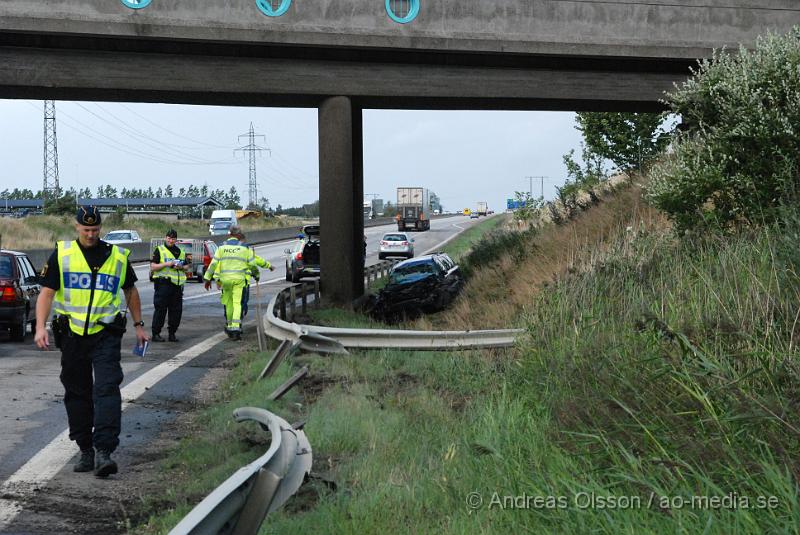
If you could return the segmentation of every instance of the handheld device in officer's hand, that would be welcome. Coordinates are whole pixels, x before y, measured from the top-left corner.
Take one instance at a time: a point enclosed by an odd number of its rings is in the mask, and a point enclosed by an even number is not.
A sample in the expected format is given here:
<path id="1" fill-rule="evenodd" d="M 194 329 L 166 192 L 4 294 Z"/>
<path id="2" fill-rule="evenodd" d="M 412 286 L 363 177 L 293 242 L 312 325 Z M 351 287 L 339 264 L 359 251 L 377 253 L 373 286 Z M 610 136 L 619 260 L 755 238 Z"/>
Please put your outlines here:
<path id="1" fill-rule="evenodd" d="M 147 351 L 149 346 L 149 341 L 145 340 L 141 345 L 137 343 L 134 347 L 132 353 L 137 356 L 142 357 L 146 356 Z"/>

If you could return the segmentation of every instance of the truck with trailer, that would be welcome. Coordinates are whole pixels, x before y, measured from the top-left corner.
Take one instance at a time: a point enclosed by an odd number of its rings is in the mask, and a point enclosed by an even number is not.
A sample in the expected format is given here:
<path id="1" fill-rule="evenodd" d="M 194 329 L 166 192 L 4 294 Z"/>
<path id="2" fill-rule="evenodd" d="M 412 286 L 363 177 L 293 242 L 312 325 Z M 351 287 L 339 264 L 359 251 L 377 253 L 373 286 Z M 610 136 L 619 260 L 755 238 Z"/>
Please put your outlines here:
<path id="1" fill-rule="evenodd" d="M 485 201 L 478 201 L 477 204 L 476 212 L 477 212 L 479 216 L 486 216 L 488 211 L 488 203 Z"/>
<path id="2" fill-rule="evenodd" d="M 398 212 L 396 218 L 399 231 L 413 230 L 420 231 L 426 231 L 430 229 L 430 220 L 429 216 L 430 204 L 430 195 L 428 189 L 420 187 L 397 187 L 397 208 Z"/>

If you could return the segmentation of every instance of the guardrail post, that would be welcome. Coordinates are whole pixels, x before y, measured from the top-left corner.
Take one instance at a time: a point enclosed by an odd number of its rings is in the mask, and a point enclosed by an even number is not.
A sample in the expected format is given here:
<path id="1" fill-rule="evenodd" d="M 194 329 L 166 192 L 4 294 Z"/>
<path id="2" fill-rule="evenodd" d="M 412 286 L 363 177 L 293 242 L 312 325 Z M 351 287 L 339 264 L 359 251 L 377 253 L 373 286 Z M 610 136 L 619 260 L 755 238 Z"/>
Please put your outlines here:
<path id="1" fill-rule="evenodd" d="M 291 286 L 289 290 L 290 290 L 290 298 L 289 309 L 291 317 L 291 320 L 294 320 L 296 313 L 296 298 L 297 300 L 296 291 L 296 286 Z"/>
<path id="2" fill-rule="evenodd" d="M 320 307 L 320 283 L 318 278 L 314 282 L 314 294 L 315 308 L 319 309 Z"/>
<path id="3" fill-rule="evenodd" d="M 280 296 L 279 310 L 281 319 L 285 320 L 287 319 L 286 310 L 285 295 L 285 291 L 283 291 L 279 294 Z"/>
<path id="4" fill-rule="evenodd" d="M 302 283 L 301 290 L 302 313 L 305 315 L 307 312 L 307 302 L 308 288 L 308 284 L 306 283 Z"/>

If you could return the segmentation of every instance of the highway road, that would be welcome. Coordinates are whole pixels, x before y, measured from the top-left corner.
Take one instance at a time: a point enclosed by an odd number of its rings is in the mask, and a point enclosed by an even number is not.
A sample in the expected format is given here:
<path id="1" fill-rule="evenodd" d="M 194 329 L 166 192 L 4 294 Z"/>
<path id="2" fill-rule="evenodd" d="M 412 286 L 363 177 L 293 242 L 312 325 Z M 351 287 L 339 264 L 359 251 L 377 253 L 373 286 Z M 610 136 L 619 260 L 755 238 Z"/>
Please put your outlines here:
<path id="1" fill-rule="evenodd" d="M 77 448 L 65 438 L 66 416 L 63 404 L 63 388 L 59 381 L 60 354 L 57 350 L 41 351 L 34 347 L 30 333 L 24 342 L 15 343 L 0 333 L 0 415 L 3 431 L 0 436 L 0 533 L 11 521 L 12 531 L 44 533 L 45 517 L 30 514 L 31 489 L 56 488 L 59 480 L 69 482 L 72 477 L 71 466 Z M 205 376 L 243 348 L 252 349 L 256 344 L 254 314 L 250 313 L 244 325 L 245 339 L 241 345 L 221 335 L 225 320 L 217 291 L 206 292 L 202 284 L 189 282 L 185 289 L 183 319 L 178 335 L 180 342 L 152 344 L 148 354 L 144 359 L 131 354 L 135 339 L 130 328 L 123 339 L 122 364 L 125 376 L 123 387 L 124 408 L 120 449 L 115 456 L 121 466 L 120 479 L 124 476 L 127 466 L 136 462 L 135 453 L 144 447 L 186 407 L 194 404 L 195 389 Z M 275 293 L 289 284 L 285 280 L 284 249 L 291 246 L 292 240 L 256 246 L 256 252 L 275 266 L 275 272 L 262 270 L 259 292 L 264 306 Z M 477 222 L 464 217 L 432 220 L 431 231 L 413 234 L 417 255 L 439 248 L 442 243 Z M 148 280 L 149 264 L 134 265 L 139 280 L 137 287 L 142 297 L 144 318 L 148 330 L 152 314 L 152 285 Z M 394 225 L 366 228 L 368 251 L 366 265 L 377 262 L 378 242 L 384 233 L 396 230 Z M 255 294 L 251 290 L 251 310 L 255 310 Z"/>

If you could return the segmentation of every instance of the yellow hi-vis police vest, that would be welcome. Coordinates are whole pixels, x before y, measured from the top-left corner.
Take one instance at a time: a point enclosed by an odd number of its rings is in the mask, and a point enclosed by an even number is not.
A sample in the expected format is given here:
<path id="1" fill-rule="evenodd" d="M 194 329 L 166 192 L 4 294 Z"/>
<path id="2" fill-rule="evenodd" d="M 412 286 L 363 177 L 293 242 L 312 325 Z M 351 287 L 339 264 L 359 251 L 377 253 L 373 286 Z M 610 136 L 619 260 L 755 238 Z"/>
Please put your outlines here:
<path id="1" fill-rule="evenodd" d="M 217 250 L 213 261 L 206 273 L 205 279 L 210 280 L 215 274 L 222 283 L 238 281 L 244 281 L 249 271 L 249 263 L 251 256 L 251 251 L 247 246 L 241 245 L 235 240 L 223 242 Z"/>
<path id="2" fill-rule="evenodd" d="M 153 272 L 153 279 L 160 278 L 167 279 L 174 284 L 178 286 L 184 285 L 186 282 L 186 274 L 182 268 L 174 268 L 167 266 Z M 176 258 L 168 248 L 164 245 L 160 245 L 158 249 L 160 253 L 161 262 L 168 262 L 174 260 L 179 260 L 185 263 L 185 251 L 181 250 L 180 255 Z"/>
<path id="3" fill-rule="evenodd" d="M 61 283 L 54 297 L 54 309 L 57 313 L 69 316 L 70 330 L 79 335 L 99 333 L 104 327 L 97 322 L 112 323 L 121 309 L 120 290 L 125 281 L 127 260 L 130 251 L 113 245 L 111 254 L 97 272 L 94 288 L 92 288 L 92 272 L 77 242 L 58 241 L 57 252 Z"/>

